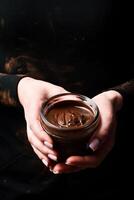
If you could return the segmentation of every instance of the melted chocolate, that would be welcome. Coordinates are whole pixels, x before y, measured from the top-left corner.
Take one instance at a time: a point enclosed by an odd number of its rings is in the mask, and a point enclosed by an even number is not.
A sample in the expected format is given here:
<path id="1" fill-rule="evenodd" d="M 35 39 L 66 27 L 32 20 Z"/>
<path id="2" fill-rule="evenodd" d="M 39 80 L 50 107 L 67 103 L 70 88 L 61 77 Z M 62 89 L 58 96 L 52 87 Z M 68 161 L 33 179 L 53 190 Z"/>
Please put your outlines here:
<path id="1" fill-rule="evenodd" d="M 84 104 L 78 102 L 72 101 L 66 101 L 55 104 L 46 114 L 47 120 L 54 125 L 58 127 L 65 128 L 69 128 L 73 127 L 73 128 L 77 127 L 81 127 L 85 125 L 86 124 L 90 124 L 92 123 L 94 119 L 94 115 L 92 110 L 84 105 Z"/>

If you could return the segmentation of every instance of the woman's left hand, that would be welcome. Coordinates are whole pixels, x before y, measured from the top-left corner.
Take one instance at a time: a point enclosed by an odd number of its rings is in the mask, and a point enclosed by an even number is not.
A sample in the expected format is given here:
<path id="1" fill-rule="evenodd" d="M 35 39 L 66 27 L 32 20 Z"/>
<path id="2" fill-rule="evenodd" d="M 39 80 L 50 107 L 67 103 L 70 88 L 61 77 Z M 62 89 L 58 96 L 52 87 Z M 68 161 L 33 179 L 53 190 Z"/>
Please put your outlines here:
<path id="1" fill-rule="evenodd" d="M 99 127 L 92 137 L 89 142 L 89 149 L 90 147 L 93 151 L 93 155 L 79 156 L 72 156 L 68 158 L 67 159 L 65 163 L 58 163 L 54 166 L 52 170 L 54 174 L 65 173 L 70 173 L 82 170 L 88 168 L 95 168 L 101 164 L 101 163 L 108 154 L 112 149 L 114 145 L 115 141 L 115 136 L 117 120 L 116 121 L 117 113 L 121 108 L 122 106 L 122 96 L 117 92 L 113 90 L 109 90 L 111 91 L 104 92 L 99 94 L 93 98 L 93 99 L 98 106 L 99 107 L 100 115 L 100 125 Z"/>

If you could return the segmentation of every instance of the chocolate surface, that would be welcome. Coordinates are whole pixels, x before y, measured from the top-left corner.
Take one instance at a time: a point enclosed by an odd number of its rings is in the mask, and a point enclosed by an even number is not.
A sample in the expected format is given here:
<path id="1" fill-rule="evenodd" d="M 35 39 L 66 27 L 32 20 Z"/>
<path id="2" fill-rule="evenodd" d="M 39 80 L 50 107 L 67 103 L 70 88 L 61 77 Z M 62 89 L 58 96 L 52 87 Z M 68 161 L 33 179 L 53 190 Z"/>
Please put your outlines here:
<path id="1" fill-rule="evenodd" d="M 87 124 L 91 124 L 92 123 L 94 119 L 94 115 L 92 110 L 81 103 L 76 101 L 66 101 L 55 104 L 46 114 L 46 117 L 49 122 L 58 127 L 65 128 L 70 128 L 81 127 Z"/>

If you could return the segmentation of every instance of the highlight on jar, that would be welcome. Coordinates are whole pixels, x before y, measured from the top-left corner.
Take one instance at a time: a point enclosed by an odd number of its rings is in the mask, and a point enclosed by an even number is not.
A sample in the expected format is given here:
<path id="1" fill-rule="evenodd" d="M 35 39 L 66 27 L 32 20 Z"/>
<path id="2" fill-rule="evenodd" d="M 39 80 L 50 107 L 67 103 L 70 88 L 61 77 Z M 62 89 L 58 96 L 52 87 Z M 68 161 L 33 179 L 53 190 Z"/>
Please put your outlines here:
<path id="1" fill-rule="evenodd" d="M 86 155 L 91 153 L 91 149 L 87 148 L 87 142 L 88 144 L 90 138 L 99 125 L 100 120 L 98 107 L 93 100 L 88 97 L 81 94 L 69 93 L 65 93 L 57 95 L 56 95 L 52 97 L 47 101 L 43 103 L 40 113 L 40 121 L 43 128 L 46 133 L 52 138 L 54 142 L 54 146 L 58 152 L 60 157 L 60 160 L 63 161 L 68 157 L 72 155 Z"/>

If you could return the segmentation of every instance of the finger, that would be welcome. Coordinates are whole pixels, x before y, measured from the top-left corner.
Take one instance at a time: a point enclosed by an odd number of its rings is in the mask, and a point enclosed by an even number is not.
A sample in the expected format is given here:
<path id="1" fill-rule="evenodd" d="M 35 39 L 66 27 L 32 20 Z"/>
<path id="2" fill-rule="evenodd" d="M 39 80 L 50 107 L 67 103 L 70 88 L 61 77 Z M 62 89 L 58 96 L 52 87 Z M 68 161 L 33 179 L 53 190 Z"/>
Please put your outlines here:
<path id="1" fill-rule="evenodd" d="M 65 163 L 67 163 L 65 164 L 69 166 L 73 166 L 77 167 L 76 166 L 80 168 L 84 168 L 85 169 L 90 167 L 91 168 L 95 167 L 98 163 L 98 159 L 96 155 L 92 156 L 72 156 L 67 159 Z"/>
<path id="2" fill-rule="evenodd" d="M 43 129 L 40 122 L 40 111 L 42 104 L 42 102 L 36 102 L 32 104 L 25 112 L 25 117 L 27 124 L 28 128 L 29 127 L 39 140 L 44 141 L 44 144 L 50 148 L 53 148 L 53 140 L 51 138 Z M 32 109 L 32 113 L 31 111 Z"/>
<path id="3" fill-rule="evenodd" d="M 105 141 L 99 150 L 95 152 L 91 155 L 87 156 L 72 156 L 67 159 L 65 163 L 68 165 L 81 167 L 86 169 L 87 168 L 94 168 L 100 165 L 101 163 L 111 150 L 113 148 L 115 140 L 115 134 L 113 134 L 115 133 L 111 134 L 109 138 Z M 114 130 L 113 131 L 114 133 Z"/>
<path id="4" fill-rule="evenodd" d="M 57 153 L 53 150 L 49 148 L 40 141 L 33 133 L 30 128 L 27 128 L 27 131 L 28 139 L 32 146 L 33 146 L 41 152 L 41 153 L 46 155 L 51 159 L 55 161 L 57 161 Z"/>
<path id="5" fill-rule="evenodd" d="M 111 119 L 111 116 L 104 117 L 103 115 L 103 118 L 100 119 L 100 124 L 98 128 L 91 138 L 89 142 L 89 145 L 88 145 L 90 149 L 92 149 L 93 152 L 99 149 L 108 138 L 108 136 L 109 138 L 111 134 L 113 129 L 115 129 L 116 123 L 115 119 Z"/>
<path id="6" fill-rule="evenodd" d="M 35 134 L 37 138 L 43 142 L 44 142 L 44 144 L 48 147 L 52 149 L 53 147 L 53 141 L 51 137 L 44 131 L 41 125 L 39 120 L 38 119 L 34 119 L 32 125 L 31 123 L 30 128 L 34 134 Z"/>
<path id="7" fill-rule="evenodd" d="M 32 145 L 31 145 L 34 151 L 39 158 L 41 161 L 42 159 L 43 164 L 47 167 L 49 167 L 49 162 L 50 162 L 47 156 L 43 154 L 37 149 Z"/>
<path id="8" fill-rule="evenodd" d="M 75 166 L 70 166 L 63 163 L 59 163 L 55 165 L 51 171 L 55 174 L 68 173 L 72 173 L 77 172 L 83 169 L 84 168 L 82 168 Z"/>

